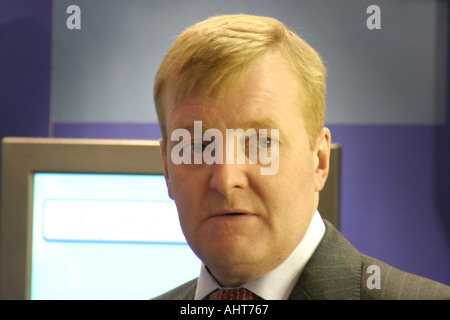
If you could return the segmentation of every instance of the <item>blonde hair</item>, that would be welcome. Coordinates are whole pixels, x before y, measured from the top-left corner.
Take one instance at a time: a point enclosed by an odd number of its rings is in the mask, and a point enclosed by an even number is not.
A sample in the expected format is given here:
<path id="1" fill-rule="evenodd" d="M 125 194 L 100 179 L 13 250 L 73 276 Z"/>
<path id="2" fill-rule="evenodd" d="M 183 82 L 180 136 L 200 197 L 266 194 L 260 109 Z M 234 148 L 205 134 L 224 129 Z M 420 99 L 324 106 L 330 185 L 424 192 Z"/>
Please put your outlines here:
<path id="1" fill-rule="evenodd" d="M 314 147 L 317 134 L 324 124 L 326 85 L 326 70 L 317 52 L 310 46 L 282 23 L 274 18 L 248 15 L 239 14 L 215 16 L 194 25 L 183 32 L 175 41 L 165 56 L 156 75 L 154 89 L 154 99 L 164 141 L 167 141 L 165 119 L 163 109 L 163 96 L 169 86 L 173 90 L 176 101 L 193 92 L 200 92 L 205 98 L 214 94 L 214 98 L 220 100 L 228 91 L 237 86 L 241 82 L 252 63 L 260 55 L 270 50 L 278 50 L 290 63 L 304 89 L 304 96 L 299 96 L 299 103 L 308 135 L 311 149 Z"/>

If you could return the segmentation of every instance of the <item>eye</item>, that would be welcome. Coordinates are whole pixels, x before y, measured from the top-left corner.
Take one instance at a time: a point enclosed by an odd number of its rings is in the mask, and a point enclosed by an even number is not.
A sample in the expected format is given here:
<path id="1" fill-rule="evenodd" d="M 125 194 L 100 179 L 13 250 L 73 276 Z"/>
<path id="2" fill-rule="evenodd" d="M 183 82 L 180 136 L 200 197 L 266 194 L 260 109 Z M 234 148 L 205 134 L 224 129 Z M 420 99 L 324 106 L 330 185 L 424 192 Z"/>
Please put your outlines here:
<path id="1" fill-rule="evenodd" d="M 259 147 L 262 148 L 270 148 L 272 143 L 272 141 L 270 137 L 269 137 L 264 136 L 259 138 Z"/>
<path id="2" fill-rule="evenodd" d="M 191 141 L 189 142 L 184 144 L 182 148 L 183 155 L 184 154 L 188 154 L 190 155 L 195 154 L 199 154 L 203 153 L 204 149 L 205 149 L 206 145 L 201 142 Z"/>
<path id="3" fill-rule="evenodd" d="M 260 134 L 249 137 L 246 137 L 246 141 L 245 142 L 247 151 L 254 150 L 260 150 L 258 151 L 265 150 L 269 150 L 272 148 L 273 144 L 273 139 L 265 134 Z"/>
<path id="4" fill-rule="evenodd" d="M 192 151 L 195 153 L 202 153 L 204 150 L 206 146 L 206 145 L 202 143 L 198 143 L 194 142 L 191 145 Z"/>

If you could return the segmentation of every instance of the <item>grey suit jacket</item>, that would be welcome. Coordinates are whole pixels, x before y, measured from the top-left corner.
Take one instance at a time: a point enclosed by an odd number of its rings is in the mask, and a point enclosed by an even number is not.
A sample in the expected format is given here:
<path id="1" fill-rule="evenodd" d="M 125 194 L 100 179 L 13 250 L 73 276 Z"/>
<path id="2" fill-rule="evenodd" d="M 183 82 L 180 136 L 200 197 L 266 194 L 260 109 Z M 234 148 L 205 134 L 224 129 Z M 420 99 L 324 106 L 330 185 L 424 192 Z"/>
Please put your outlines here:
<path id="1" fill-rule="evenodd" d="M 299 279 L 290 295 L 288 300 L 329 300 L 333 299 L 344 300 L 395 300 L 399 299 L 406 300 L 443 299 L 450 300 L 450 287 L 440 283 L 402 271 L 361 253 L 347 241 L 343 235 L 333 226 L 325 220 L 326 231 L 317 249 L 305 267 Z M 158 300 L 193 300 L 195 294 L 197 279 L 194 279 L 156 298 Z M 379 283 L 374 277 L 379 276 Z"/>

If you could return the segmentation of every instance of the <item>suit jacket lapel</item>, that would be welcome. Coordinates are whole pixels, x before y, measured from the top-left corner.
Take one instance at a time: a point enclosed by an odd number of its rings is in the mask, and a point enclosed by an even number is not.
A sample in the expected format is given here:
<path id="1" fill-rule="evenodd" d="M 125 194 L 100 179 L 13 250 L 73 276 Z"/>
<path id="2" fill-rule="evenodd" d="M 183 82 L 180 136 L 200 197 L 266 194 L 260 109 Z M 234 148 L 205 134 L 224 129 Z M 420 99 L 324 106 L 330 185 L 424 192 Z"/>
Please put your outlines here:
<path id="1" fill-rule="evenodd" d="M 327 221 L 325 221 L 326 231 L 323 238 L 315 252 L 305 267 L 289 298 L 291 300 L 306 300 L 345 299 L 360 299 L 360 291 L 362 260 L 361 254 Z"/>
<path id="2" fill-rule="evenodd" d="M 193 279 L 195 280 L 189 282 L 187 287 L 185 291 L 179 296 L 179 300 L 193 300 L 195 299 L 195 295 L 197 284 L 197 279 Z"/>

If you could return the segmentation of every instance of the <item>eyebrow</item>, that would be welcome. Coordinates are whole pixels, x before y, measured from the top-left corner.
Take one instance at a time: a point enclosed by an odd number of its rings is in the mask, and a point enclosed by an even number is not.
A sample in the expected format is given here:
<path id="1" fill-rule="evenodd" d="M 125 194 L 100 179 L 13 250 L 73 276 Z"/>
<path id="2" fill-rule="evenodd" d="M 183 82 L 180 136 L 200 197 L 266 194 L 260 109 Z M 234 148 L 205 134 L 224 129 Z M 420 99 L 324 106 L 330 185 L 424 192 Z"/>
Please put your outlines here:
<path id="1" fill-rule="evenodd" d="M 266 118 L 264 119 L 260 119 L 252 120 L 245 122 L 241 129 L 247 129 L 251 128 L 256 129 L 279 129 L 280 126 L 274 121 L 272 119 Z"/>

